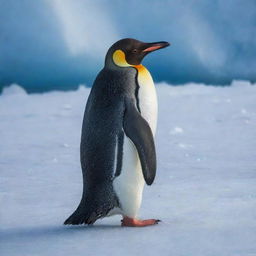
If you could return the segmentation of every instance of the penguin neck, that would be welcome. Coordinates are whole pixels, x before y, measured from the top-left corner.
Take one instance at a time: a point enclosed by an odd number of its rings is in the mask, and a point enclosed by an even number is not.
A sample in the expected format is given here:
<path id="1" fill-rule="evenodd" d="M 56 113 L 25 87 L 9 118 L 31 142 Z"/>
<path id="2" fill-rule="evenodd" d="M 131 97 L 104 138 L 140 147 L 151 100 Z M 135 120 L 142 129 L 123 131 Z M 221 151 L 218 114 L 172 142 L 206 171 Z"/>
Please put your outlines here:
<path id="1" fill-rule="evenodd" d="M 113 61 L 116 66 L 121 67 L 131 67 L 136 68 L 136 70 L 140 73 L 145 72 L 147 71 L 146 67 L 141 64 L 137 65 L 132 65 L 127 62 L 125 57 L 125 53 L 121 50 L 116 50 L 113 54 Z"/>

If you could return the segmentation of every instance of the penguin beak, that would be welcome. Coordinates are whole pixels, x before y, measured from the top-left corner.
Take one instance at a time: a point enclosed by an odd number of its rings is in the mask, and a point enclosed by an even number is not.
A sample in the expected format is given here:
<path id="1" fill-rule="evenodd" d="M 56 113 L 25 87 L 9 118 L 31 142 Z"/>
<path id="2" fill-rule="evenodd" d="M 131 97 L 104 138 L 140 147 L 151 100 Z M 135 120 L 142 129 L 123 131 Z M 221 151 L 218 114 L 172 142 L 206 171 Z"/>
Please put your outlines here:
<path id="1" fill-rule="evenodd" d="M 143 52 L 148 53 L 152 52 L 153 51 L 161 49 L 169 46 L 170 44 L 170 43 L 163 41 L 159 42 L 149 43 L 146 43 L 146 47 L 143 51 Z"/>

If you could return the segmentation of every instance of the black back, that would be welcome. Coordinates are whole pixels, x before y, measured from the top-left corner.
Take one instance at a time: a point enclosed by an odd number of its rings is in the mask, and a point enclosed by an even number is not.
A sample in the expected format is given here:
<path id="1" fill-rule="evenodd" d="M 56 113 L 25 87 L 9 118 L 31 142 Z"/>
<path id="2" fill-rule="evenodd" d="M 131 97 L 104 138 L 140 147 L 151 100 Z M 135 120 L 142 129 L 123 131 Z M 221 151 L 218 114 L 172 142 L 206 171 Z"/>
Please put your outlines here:
<path id="1" fill-rule="evenodd" d="M 113 164 L 114 164 L 115 148 L 117 137 L 122 131 L 123 125 L 123 119 L 125 108 L 125 97 L 135 97 L 136 83 L 135 84 L 136 70 L 133 68 L 125 68 L 113 70 L 104 68 L 99 74 L 95 81 L 88 100 L 85 111 L 82 129 L 81 146 L 81 163 L 85 180 L 88 187 L 90 184 L 99 183 L 106 180 L 112 180 L 115 171 Z"/>
<path id="2" fill-rule="evenodd" d="M 105 67 L 98 75 L 93 85 L 87 102 L 83 120 L 81 141 L 80 150 L 80 158 L 83 175 L 83 194 L 80 204 L 77 209 L 65 222 L 65 224 L 78 224 L 85 223 L 89 224 L 95 222 L 96 219 L 107 215 L 110 210 L 119 206 L 118 199 L 114 193 L 112 181 L 116 174 L 120 175 L 120 162 L 123 155 L 119 154 L 119 162 L 115 163 L 115 151 L 116 143 L 121 144 L 117 141 L 123 137 L 123 119 L 125 108 L 125 97 L 133 97 L 135 100 L 136 82 L 135 84 L 137 72 L 134 68 L 113 68 L 109 69 Z"/>

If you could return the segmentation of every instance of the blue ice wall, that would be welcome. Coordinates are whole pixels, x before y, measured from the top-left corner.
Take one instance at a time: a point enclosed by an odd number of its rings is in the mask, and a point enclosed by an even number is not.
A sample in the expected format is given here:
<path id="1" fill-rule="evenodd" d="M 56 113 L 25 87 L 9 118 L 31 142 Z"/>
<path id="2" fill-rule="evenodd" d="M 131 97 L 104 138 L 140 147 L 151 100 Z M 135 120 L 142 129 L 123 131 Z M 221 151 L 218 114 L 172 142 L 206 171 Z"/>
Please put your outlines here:
<path id="1" fill-rule="evenodd" d="M 30 91 L 42 91 L 54 89 L 71 89 L 82 83 L 90 86 L 96 74 L 102 67 L 105 53 L 110 45 L 121 38 L 130 37 L 145 41 L 159 41 L 163 40 L 171 42 L 171 47 L 147 56 L 144 63 L 152 73 L 155 81 L 166 81 L 173 84 L 192 82 L 201 82 L 211 84 L 227 84 L 234 79 L 256 80 L 256 0 L 250 0 L 195 0 L 191 1 L 179 0 L 164 0 L 160 1 L 144 0 L 139 1 L 135 0 L 124 1 L 120 0 L 107 1 L 101 0 L 0 0 L 0 87 L 13 83 L 18 83 Z"/>

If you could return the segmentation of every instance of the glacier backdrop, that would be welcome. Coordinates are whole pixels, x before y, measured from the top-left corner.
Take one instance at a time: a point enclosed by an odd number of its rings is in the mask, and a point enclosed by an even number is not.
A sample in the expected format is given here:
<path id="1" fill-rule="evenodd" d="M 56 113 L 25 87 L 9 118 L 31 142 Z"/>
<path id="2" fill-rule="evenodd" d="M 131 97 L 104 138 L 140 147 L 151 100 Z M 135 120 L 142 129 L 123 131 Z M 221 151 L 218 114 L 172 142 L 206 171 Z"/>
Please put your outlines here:
<path id="1" fill-rule="evenodd" d="M 57 89 L 71 89 L 77 87 L 81 83 L 91 85 L 95 76 L 103 64 L 105 52 L 112 43 L 121 38 L 130 37 L 149 42 L 163 40 L 171 42 L 171 47 L 153 54 L 143 61 L 152 73 L 156 81 L 165 81 L 175 84 L 191 82 L 201 82 L 209 84 L 229 84 L 233 79 L 256 80 L 256 0 L 250 0 L 213 0 L 199 0 L 187 1 L 183 0 L 163 1 L 142 0 L 138 2 L 134 0 L 127 1 L 115 0 L 111 1 L 97 0 L 36 0 L 0 0 L 0 89 L 12 83 L 17 83 L 24 87 L 30 92 Z"/>

